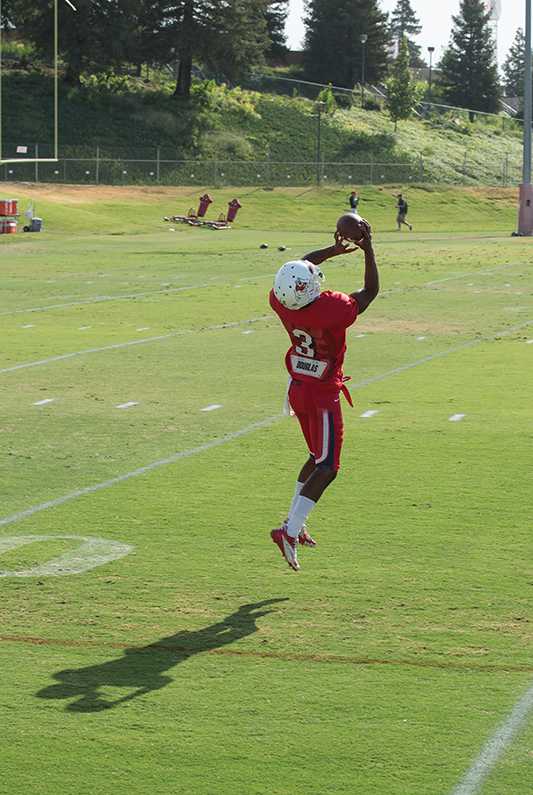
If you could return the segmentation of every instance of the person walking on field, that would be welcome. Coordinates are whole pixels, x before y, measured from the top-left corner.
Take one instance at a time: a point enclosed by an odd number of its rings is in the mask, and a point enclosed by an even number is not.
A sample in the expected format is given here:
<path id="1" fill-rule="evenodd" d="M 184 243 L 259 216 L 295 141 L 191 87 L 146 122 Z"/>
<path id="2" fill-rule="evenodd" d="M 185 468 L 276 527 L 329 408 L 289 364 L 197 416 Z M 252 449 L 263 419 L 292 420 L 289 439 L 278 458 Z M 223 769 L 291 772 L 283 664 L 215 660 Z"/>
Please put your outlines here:
<path id="1" fill-rule="evenodd" d="M 348 198 L 349 203 L 350 207 L 350 211 L 354 213 L 358 213 L 358 207 L 360 199 L 359 195 L 354 189 L 350 194 Z"/>
<path id="2" fill-rule="evenodd" d="M 290 567 L 296 571 L 300 568 L 297 555 L 298 545 L 313 547 L 317 544 L 307 531 L 306 520 L 325 490 L 337 476 L 343 442 L 343 420 L 340 402 L 340 392 L 352 404 L 343 373 L 343 364 L 346 348 L 346 331 L 377 296 L 379 291 L 379 277 L 372 242 L 370 226 L 364 221 L 364 237 L 357 242 L 343 240 L 337 231 L 334 245 L 308 254 L 302 260 L 285 263 L 278 272 L 269 299 L 271 308 L 278 316 L 290 337 L 290 347 L 284 360 L 289 373 L 288 410 L 296 415 L 309 450 L 309 456 L 298 476 L 288 517 L 282 526 L 271 532 L 271 537 Z M 365 255 L 364 287 L 350 294 L 321 290 L 323 275 L 318 265 L 333 257 L 353 252 L 361 248 Z"/>
<path id="3" fill-rule="evenodd" d="M 410 232 L 412 230 L 412 225 L 406 221 L 406 217 L 408 212 L 408 202 L 404 199 L 402 194 L 397 194 L 397 211 L 398 209 L 397 219 L 398 231 L 401 231 L 402 224 L 408 227 Z"/>

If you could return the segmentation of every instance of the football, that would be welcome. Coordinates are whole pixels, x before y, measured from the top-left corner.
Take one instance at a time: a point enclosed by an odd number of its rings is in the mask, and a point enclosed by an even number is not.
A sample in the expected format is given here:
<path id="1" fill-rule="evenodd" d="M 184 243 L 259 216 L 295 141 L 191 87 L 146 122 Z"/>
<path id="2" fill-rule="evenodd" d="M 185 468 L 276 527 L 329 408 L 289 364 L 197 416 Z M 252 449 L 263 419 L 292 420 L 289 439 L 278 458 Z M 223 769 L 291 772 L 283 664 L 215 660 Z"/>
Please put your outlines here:
<path id="1" fill-rule="evenodd" d="M 368 224 L 362 217 L 354 213 L 347 213 L 338 218 L 336 229 L 341 238 L 346 241 L 355 242 L 359 242 L 363 239 L 365 231 L 368 229 Z"/>

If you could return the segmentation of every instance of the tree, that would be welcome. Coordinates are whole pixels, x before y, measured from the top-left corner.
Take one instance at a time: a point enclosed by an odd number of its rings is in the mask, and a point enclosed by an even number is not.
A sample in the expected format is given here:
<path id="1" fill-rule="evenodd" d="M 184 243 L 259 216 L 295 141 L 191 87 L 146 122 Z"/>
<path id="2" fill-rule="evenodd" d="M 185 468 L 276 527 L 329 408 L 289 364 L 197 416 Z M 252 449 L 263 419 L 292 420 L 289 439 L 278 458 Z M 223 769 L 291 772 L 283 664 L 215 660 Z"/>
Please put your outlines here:
<path id="1" fill-rule="evenodd" d="M 510 49 L 503 67 L 504 79 L 504 87 L 507 96 L 518 97 L 523 97 L 524 91 L 525 63 L 526 40 L 523 30 L 519 28 L 516 33 L 513 43 Z"/>
<path id="2" fill-rule="evenodd" d="M 460 13 L 453 17 L 454 28 L 452 30 L 450 45 L 444 54 L 440 64 L 441 76 L 440 80 L 445 98 L 450 104 L 487 112 L 497 112 L 501 90 L 498 78 L 494 41 L 489 23 L 491 13 L 486 13 L 483 0 L 461 0 Z"/>
<path id="3" fill-rule="evenodd" d="M 397 4 L 392 14 L 390 26 L 390 30 L 392 35 L 400 44 L 404 36 L 407 38 L 411 65 L 415 67 L 421 67 L 425 65 L 421 57 L 421 48 L 409 37 L 416 36 L 421 33 L 422 27 L 418 18 L 411 5 L 410 0 L 397 0 Z"/>
<path id="4" fill-rule="evenodd" d="M 276 0 L 273 2 L 269 2 L 265 14 L 268 33 L 270 40 L 269 55 L 274 58 L 279 58 L 284 56 L 287 51 L 285 29 L 286 21 L 288 13 L 288 0 Z"/>
<path id="5" fill-rule="evenodd" d="M 387 14 L 381 11 L 378 0 L 309 0 L 306 21 L 306 34 L 304 58 L 306 75 L 309 79 L 324 83 L 330 82 L 336 85 L 352 88 L 362 77 L 363 46 L 365 54 L 366 80 L 373 82 L 379 82 L 387 73 L 390 36 Z M 361 34 L 366 34 L 369 38 L 364 46 L 361 41 Z"/>
<path id="6" fill-rule="evenodd" d="M 404 36 L 401 41 L 398 56 L 392 68 L 392 75 L 387 82 L 387 94 L 386 105 L 396 130 L 398 121 L 410 117 L 418 99 L 419 91 L 411 76 L 410 67 L 410 56 L 407 38 Z"/>
<path id="7" fill-rule="evenodd" d="M 169 0 L 163 29 L 166 41 L 173 44 L 175 59 L 180 62 L 175 92 L 176 96 L 188 97 L 191 89 L 193 60 L 197 59 L 208 66 L 217 74 L 236 81 L 255 65 L 263 63 L 265 54 L 270 44 L 267 28 L 266 13 L 272 4 L 267 0 Z"/>

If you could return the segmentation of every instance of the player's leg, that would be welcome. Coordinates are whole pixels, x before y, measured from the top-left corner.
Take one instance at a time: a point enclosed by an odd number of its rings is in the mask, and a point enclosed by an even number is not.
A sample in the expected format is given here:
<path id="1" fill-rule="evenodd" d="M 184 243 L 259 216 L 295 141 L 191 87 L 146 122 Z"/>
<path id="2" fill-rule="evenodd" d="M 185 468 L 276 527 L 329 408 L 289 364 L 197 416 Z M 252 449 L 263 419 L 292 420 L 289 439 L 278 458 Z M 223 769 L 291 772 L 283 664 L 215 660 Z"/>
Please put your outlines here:
<path id="1" fill-rule="evenodd" d="M 298 420 L 309 450 L 309 456 L 302 468 L 298 477 L 288 517 L 290 516 L 299 500 L 301 492 L 306 482 L 315 470 L 315 459 L 313 453 L 313 436 L 312 417 L 308 412 L 304 393 L 298 384 L 291 387 L 289 394 L 289 402 Z M 295 537 L 289 537 L 287 531 L 289 517 L 281 527 L 271 531 L 271 538 L 277 545 L 286 561 L 293 570 L 299 570 L 297 555 L 297 549 L 299 541 L 298 532 Z M 308 545 L 314 545 L 314 541 L 309 537 L 311 543 Z"/>
<path id="2" fill-rule="evenodd" d="M 343 421 L 339 398 L 326 408 L 318 408 L 310 424 L 313 437 L 313 448 L 315 452 L 315 467 L 312 473 L 308 477 L 290 514 L 287 526 L 287 532 L 290 538 L 296 538 L 311 512 L 329 485 L 335 480 L 340 464 L 340 456 L 343 440 Z"/>

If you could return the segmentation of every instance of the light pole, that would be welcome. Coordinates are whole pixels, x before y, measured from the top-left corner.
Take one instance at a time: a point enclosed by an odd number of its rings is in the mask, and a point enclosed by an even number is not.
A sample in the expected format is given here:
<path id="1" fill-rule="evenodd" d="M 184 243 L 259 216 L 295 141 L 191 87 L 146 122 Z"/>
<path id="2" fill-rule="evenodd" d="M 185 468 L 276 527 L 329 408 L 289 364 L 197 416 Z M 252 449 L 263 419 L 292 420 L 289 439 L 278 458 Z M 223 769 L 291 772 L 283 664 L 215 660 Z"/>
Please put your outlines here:
<path id="1" fill-rule="evenodd" d="M 518 235 L 533 236 L 533 188 L 531 182 L 532 154 L 532 130 L 533 100 L 532 96 L 533 88 L 533 79 L 532 70 L 533 66 L 532 51 L 532 9 L 531 0 L 525 0 L 526 10 L 525 33 L 525 69 L 524 92 L 524 133 L 523 156 L 523 177 L 520 189 L 520 203 Z"/>
<path id="2" fill-rule="evenodd" d="M 362 47 L 362 57 L 361 80 L 361 106 L 363 109 L 364 101 L 364 88 L 366 80 L 366 44 L 368 40 L 368 34 L 361 34 L 360 40 Z"/>
<path id="3" fill-rule="evenodd" d="M 428 98 L 430 102 L 432 98 L 432 64 L 433 54 L 435 50 L 435 46 L 428 46 L 429 58 L 429 69 L 428 92 Z"/>
<path id="4" fill-rule="evenodd" d="M 319 101 L 316 104 L 317 119 L 316 142 L 316 178 L 317 186 L 321 186 L 321 125 L 322 111 L 326 108 L 326 103 Z"/>

